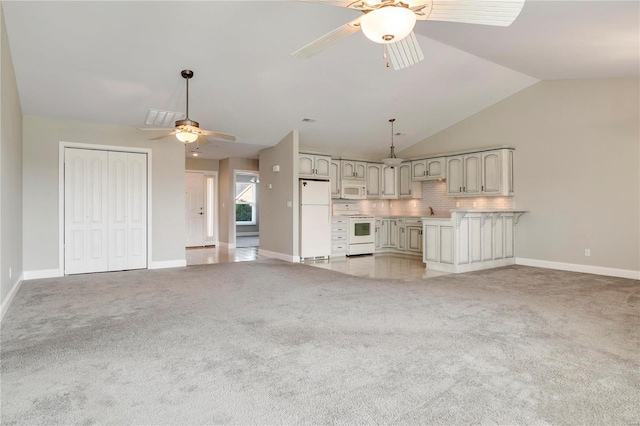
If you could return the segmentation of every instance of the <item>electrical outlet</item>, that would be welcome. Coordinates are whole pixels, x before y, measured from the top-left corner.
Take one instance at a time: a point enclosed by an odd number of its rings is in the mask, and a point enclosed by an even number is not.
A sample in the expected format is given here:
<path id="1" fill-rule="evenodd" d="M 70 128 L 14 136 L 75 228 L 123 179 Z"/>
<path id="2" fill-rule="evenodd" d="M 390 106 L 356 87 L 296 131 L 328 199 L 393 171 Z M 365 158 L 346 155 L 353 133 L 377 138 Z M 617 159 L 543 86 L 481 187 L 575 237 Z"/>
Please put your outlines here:
<path id="1" fill-rule="evenodd" d="M 590 249 L 585 249 L 584 254 L 586 257 L 590 257 L 591 256 L 591 252 Z"/>
<path id="2" fill-rule="evenodd" d="M 412 204 L 413 209 L 414 208 L 417 207 L 417 202 L 414 201 Z"/>
<path id="3" fill-rule="evenodd" d="M 472 204 L 475 209 L 477 206 L 477 202 L 474 201 Z"/>
<path id="4" fill-rule="evenodd" d="M 392 208 L 393 207 L 393 203 L 389 202 L 389 207 Z"/>
<path id="5" fill-rule="evenodd" d="M 459 208 L 460 206 L 460 202 L 458 201 L 456 201 L 456 208 Z"/>
<path id="6" fill-rule="evenodd" d="M 292 206 L 292 201 L 287 201 L 286 206 L 287 204 L 287 207 L 291 208 Z"/>
<path id="7" fill-rule="evenodd" d="M 372 202 L 371 204 L 371 208 L 374 209 L 376 209 L 377 206 L 375 202 Z"/>
<path id="8" fill-rule="evenodd" d="M 9 279 L 13 278 L 12 277 L 12 269 L 10 266 L 8 270 L 9 275 Z"/>

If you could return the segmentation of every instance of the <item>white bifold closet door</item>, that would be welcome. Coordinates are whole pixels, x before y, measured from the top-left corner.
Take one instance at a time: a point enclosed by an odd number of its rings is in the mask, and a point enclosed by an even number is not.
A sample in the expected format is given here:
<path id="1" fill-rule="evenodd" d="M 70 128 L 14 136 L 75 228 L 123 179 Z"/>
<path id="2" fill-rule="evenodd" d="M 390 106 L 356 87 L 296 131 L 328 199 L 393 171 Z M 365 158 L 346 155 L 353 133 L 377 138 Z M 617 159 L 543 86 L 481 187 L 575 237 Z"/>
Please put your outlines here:
<path id="1" fill-rule="evenodd" d="M 146 154 L 66 148 L 65 156 L 65 274 L 85 273 L 145 268 L 147 264 L 147 183 Z"/>

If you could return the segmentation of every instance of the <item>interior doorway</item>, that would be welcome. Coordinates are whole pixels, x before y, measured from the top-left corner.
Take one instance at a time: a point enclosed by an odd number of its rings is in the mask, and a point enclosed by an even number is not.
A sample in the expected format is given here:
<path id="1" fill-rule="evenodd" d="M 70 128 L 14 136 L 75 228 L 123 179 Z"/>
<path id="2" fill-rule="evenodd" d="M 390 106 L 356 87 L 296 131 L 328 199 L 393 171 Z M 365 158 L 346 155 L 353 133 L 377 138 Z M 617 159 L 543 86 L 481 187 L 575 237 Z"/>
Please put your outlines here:
<path id="1" fill-rule="evenodd" d="M 218 185 L 217 172 L 191 171 L 187 171 L 185 175 L 185 213 L 186 247 L 197 247 L 214 246 L 218 244 L 218 214 L 217 207 Z"/>
<path id="2" fill-rule="evenodd" d="M 259 247 L 259 208 L 258 204 L 259 174 L 254 171 L 236 171 L 235 174 L 235 240 L 235 248 Z"/>

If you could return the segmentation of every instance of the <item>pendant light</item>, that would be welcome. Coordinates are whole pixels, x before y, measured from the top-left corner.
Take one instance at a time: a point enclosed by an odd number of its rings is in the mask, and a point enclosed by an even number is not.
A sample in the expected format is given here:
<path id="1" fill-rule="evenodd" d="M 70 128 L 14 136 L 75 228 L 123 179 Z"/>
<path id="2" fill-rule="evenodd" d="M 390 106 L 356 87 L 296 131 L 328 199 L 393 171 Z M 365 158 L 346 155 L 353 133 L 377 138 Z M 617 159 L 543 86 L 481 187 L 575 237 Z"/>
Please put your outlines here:
<path id="1" fill-rule="evenodd" d="M 391 124 L 391 141 L 390 154 L 388 158 L 384 158 L 382 161 L 384 164 L 390 167 L 396 167 L 400 165 L 404 160 L 396 157 L 393 139 L 394 134 L 393 125 L 394 127 L 395 118 L 389 119 L 389 121 Z"/>

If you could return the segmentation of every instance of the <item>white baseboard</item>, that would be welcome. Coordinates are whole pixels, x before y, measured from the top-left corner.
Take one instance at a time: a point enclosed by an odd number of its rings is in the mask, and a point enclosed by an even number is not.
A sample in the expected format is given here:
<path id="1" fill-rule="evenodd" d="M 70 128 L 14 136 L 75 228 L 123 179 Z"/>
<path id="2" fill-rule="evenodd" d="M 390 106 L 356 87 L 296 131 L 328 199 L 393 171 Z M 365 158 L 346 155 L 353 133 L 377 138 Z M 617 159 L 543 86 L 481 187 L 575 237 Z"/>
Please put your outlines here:
<path id="1" fill-rule="evenodd" d="M 640 271 L 629 270 L 587 265 L 575 264 L 524 258 L 516 258 L 516 264 L 520 265 L 544 268 L 592 274 L 616 277 L 634 279 L 640 279 Z"/>
<path id="2" fill-rule="evenodd" d="M 219 245 L 219 247 L 229 249 L 234 249 L 236 248 L 236 244 L 234 243 L 230 243 L 220 242 Z"/>
<path id="3" fill-rule="evenodd" d="M 60 277 L 64 276 L 64 272 L 59 269 L 49 269 L 45 270 L 41 270 L 25 271 L 23 273 L 24 280 L 40 279 L 47 278 L 51 278 Z"/>
<path id="4" fill-rule="evenodd" d="M 2 303 L 0 307 L 0 325 L 14 298 L 20 288 L 22 283 L 24 279 L 24 274 L 21 274 L 16 282 L 11 289 Z"/>
<path id="5" fill-rule="evenodd" d="M 259 236 L 259 232 L 238 232 L 237 231 L 236 236 Z"/>
<path id="6" fill-rule="evenodd" d="M 151 263 L 148 269 L 160 269 L 169 268 L 186 267 L 187 263 L 186 259 L 176 259 L 178 260 L 161 261 L 151 262 Z"/>
<path id="7" fill-rule="evenodd" d="M 258 252 L 259 255 L 264 256 L 271 258 L 274 258 L 291 262 L 298 263 L 300 262 L 300 257 L 298 256 L 294 256 L 276 252 L 274 252 L 262 249 L 259 249 Z"/>

